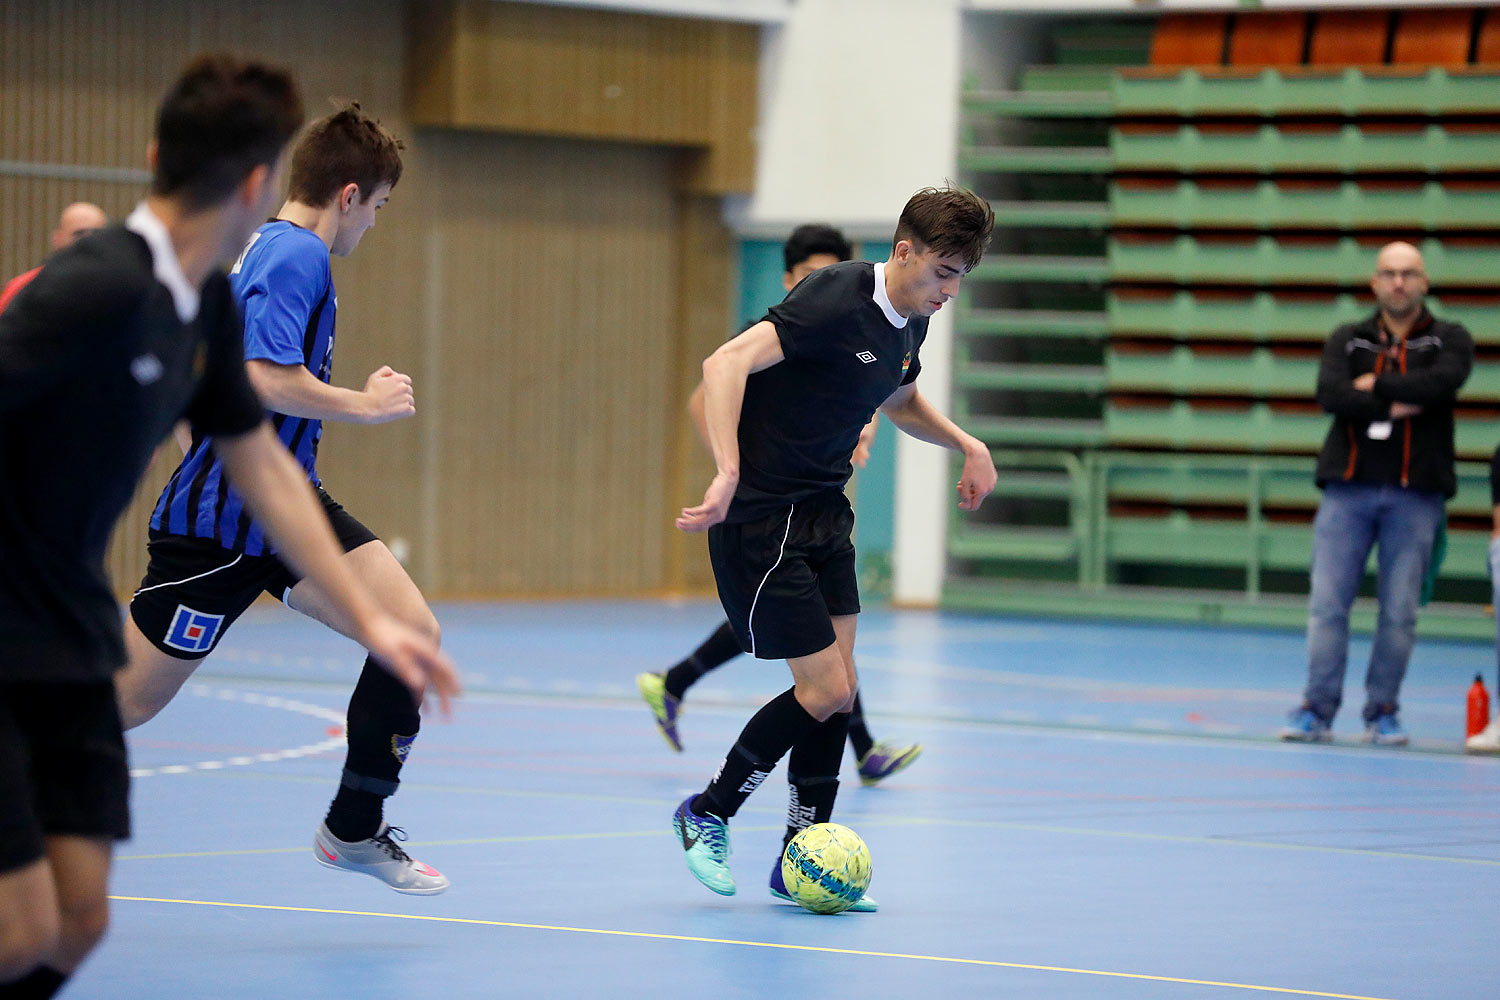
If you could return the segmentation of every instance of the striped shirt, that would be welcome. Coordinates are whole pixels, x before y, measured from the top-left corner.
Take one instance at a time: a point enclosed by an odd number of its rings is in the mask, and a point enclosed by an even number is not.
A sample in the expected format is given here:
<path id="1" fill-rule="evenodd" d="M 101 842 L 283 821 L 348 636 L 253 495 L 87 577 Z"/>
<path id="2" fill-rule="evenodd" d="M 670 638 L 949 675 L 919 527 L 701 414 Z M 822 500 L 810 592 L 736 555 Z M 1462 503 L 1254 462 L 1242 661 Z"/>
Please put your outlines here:
<path id="1" fill-rule="evenodd" d="M 244 358 L 261 359 L 283 365 L 303 365 L 325 384 L 330 382 L 337 301 L 332 282 L 328 247 L 316 234 L 284 220 L 275 220 L 258 228 L 231 272 L 230 283 L 244 315 Z M 270 548 L 260 528 L 252 520 L 238 493 L 224 481 L 222 465 L 213 452 L 211 439 L 195 435 L 191 447 L 160 496 L 149 524 L 153 533 L 214 539 L 227 549 L 251 555 L 265 555 Z M 315 465 L 322 421 L 271 412 L 271 421 L 278 435 L 316 486 L 320 484 Z"/>

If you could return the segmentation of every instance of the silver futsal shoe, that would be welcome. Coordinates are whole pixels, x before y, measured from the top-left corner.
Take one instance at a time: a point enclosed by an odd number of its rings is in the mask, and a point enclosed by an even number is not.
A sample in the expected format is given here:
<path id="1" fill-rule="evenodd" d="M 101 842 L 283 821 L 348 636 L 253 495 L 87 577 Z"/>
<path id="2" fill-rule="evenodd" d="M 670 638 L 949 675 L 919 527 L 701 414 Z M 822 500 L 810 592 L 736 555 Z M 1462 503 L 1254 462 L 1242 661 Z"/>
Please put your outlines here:
<path id="1" fill-rule="evenodd" d="M 407 894 L 428 895 L 441 893 L 450 886 L 449 880 L 433 868 L 411 857 L 396 841 L 407 839 L 404 831 L 383 822 L 375 837 L 356 842 L 345 842 L 333 836 L 324 822 L 315 833 L 314 848 L 315 859 L 325 867 L 370 875 L 384 882 L 396 891 Z"/>

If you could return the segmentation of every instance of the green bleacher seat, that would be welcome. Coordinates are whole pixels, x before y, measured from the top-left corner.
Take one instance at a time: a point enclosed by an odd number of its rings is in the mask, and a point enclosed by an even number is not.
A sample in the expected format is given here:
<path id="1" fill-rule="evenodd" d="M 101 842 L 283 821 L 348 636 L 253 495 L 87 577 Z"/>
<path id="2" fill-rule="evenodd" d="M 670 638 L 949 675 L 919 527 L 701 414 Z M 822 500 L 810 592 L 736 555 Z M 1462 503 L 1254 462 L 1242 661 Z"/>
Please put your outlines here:
<path id="1" fill-rule="evenodd" d="M 1032 309 L 970 309 L 960 305 L 955 322 L 956 331 L 963 337 L 1041 337 L 1074 338 L 1093 340 L 1103 339 L 1109 332 L 1107 315 L 1101 311 Z"/>
<path id="2" fill-rule="evenodd" d="M 1091 394 L 1097 394 L 1105 388 L 1106 376 L 1103 367 L 1087 365 L 996 363 L 970 362 L 954 375 L 954 386 L 965 389 L 1061 392 Z"/>
<path id="3" fill-rule="evenodd" d="M 1368 314 L 1373 308 L 1373 301 L 1346 294 L 1335 296 L 1280 296 L 1267 292 L 1233 296 L 1198 294 L 1183 289 L 1174 293 L 1138 294 L 1116 291 L 1106 297 L 1107 325 L 1114 335 L 1155 336 L 1178 339 L 1225 339 L 1264 342 L 1325 340 L 1335 327 Z M 1470 301 L 1455 297 L 1447 303 L 1432 295 L 1427 302 L 1433 313 L 1465 324 L 1478 344 L 1500 344 L 1500 300 Z"/>
<path id="4" fill-rule="evenodd" d="M 1113 81 L 1115 115 L 1124 118 L 1147 115 L 1173 115 L 1192 118 L 1201 115 L 1237 115 L 1268 118 L 1292 114 L 1332 114 L 1349 116 L 1400 113 L 1432 116 L 1494 111 L 1500 84 L 1500 71 L 1492 66 L 1465 72 L 1437 70 L 1367 74 L 1357 69 L 1284 72 L 1269 68 L 1258 72 L 1186 70 L 1171 76 L 1123 71 Z"/>
<path id="5" fill-rule="evenodd" d="M 962 95 L 960 105 L 962 111 L 975 114 L 1002 115 L 1014 118 L 1096 118 L 1109 116 L 1113 109 L 1113 100 L 1109 90 L 1097 91 L 1063 90 L 1049 92 L 1025 90 L 1021 91 L 969 91 Z"/>
<path id="6" fill-rule="evenodd" d="M 1362 185 L 1354 180 L 1323 184 L 1279 184 L 1273 181 L 1206 184 L 1183 180 L 1165 183 L 1119 181 L 1110 187 L 1108 212 L 1115 226 L 1170 226 L 1185 229 L 1222 227 L 1269 230 L 1320 229 L 1355 230 L 1413 228 L 1425 230 L 1500 229 L 1500 185 L 1445 185 L 1434 180 L 1412 185 Z"/>
<path id="7" fill-rule="evenodd" d="M 1252 398 L 1313 398 L 1319 365 L 1319 356 L 1280 354 L 1267 347 L 1258 347 L 1242 353 L 1202 352 L 1180 343 L 1163 352 L 1132 350 L 1113 347 L 1106 351 L 1107 388 L 1117 392 L 1156 392 L 1183 395 L 1216 395 Z M 1482 363 L 1475 366 L 1459 395 L 1466 403 L 1500 403 L 1500 368 Z M 1497 422 L 1497 443 L 1500 443 L 1500 422 Z"/>
<path id="8" fill-rule="evenodd" d="M 1168 239 L 1109 239 L 1108 256 L 1109 277 L 1116 281 L 1173 282 L 1186 285 L 1212 283 L 1239 285 L 1320 285 L 1367 286 L 1373 270 L 1375 249 L 1347 236 L 1334 240 L 1278 240 L 1267 235 L 1250 240 L 1202 240 L 1183 235 Z M 1488 244 L 1428 239 L 1419 242 L 1429 275 L 1438 287 L 1496 287 L 1500 282 L 1500 259 Z"/>
<path id="9" fill-rule="evenodd" d="M 1028 200 L 1024 201 L 991 201 L 991 207 L 995 214 L 997 226 L 1004 228 L 1060 228 L 1100 230 L 1108 227 L 1111 221 L 1110 205 L 1105 202 L 1065 202 Z"/>
<path id="10" fill-rule="evenodd" d="M 1408 171 L 1429 173 L 1491 171 L 1500 159 L 1500 131 L 1455 130 L 1436 124 L 1391 130 L 1351 124 L 1293 129 L 1266 124 L 1245 127 L 1181 125 L 1173 130 L 1118 128 L 1111 130 L 1110 145 L 1115 171 L 1169 170 L 1176 172 L 1251 172 L 1265 174 L 1302 171 L 1353 173 L 1376 171 Z"/>
<path id="11" fill-rule="evenodd" d="M 1110 150 L 1102 147 L 1076 146 L 1056 147 L 1034 146 L 978 146 L 961 148 L 959 152 L 959 165 L 961 169 L 980 172 L 994 172 L 1024 174 L 1103 174 L 1109 171 L 1112 161 Z"/>
<path id="12" fill-rule="evenodd" d="M 1161 447 L 1174 449 L 1235 452 L 1316 454 L 1329 428 L 1330 417 L 1312 407 L 1286 408 L 1260 402 L 1237 406 L 1180 399 L 1149 401 L 1111 399 L 1104 408 L 1104 433 L 1111 447 Z M 1500 421 L 1492 416 L 1477 418 L 1460 414 L 1455 430 L 1456 454 L 1470 460 L 1488 459 L 1500 441 Z"/>
<path id="13" fill-rule="evenodd" d="M 1056 282 L 1098 284 L 1106 280 L 1110 268 L 1104 257 L 1093 257 L 1031 254 L 989 254 L 968 274 L 968 280 L 977 281 L 1034 282 Z"/>

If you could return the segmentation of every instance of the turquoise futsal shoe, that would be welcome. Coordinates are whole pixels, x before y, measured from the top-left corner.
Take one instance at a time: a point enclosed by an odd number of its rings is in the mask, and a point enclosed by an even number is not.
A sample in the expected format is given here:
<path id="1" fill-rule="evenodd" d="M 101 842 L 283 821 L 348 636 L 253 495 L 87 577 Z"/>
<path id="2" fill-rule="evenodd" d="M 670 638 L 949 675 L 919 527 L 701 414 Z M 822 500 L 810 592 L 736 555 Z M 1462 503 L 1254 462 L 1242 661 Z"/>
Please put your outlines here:
<path id="1" fill-rule="evenodd" d="M 695 796 L 691 795 L 680 804 L 673 817 L 673 827 L 681 842 L 688 868 L 695 878 L 712 891 L 725 896 L 733 895 L 737 890 L 728 866 L 727 860 L 731 852 L 727 823 L 714 815 L 700 816 L 693 811 L 690 804 Z"/>
<path id="2" fill-rule="evenodd" d="M 779 857 L 771 873 L 769 881 L 769 888 L 772 896 L 783 901 L 796 904 L 796 900 L 787 892 L 781 865 L 781 859 Z M 866 894 L 848 908 L 848 912 L 877 912 L 880 904 Z"/>

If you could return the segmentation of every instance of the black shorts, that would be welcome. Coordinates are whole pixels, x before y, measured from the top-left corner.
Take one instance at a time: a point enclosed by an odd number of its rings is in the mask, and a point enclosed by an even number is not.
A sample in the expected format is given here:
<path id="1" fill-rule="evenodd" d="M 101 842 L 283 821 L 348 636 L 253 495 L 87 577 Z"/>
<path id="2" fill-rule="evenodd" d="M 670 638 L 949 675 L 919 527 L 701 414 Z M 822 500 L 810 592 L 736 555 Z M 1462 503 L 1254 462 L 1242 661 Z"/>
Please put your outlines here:
<path id="1" fill-rule="evenodd" d="M 130 836 L 128 803 L 129 773 L 112 680 L 83 682 L 16 681 L 0 683 L 0 874 L 17 869 L 44 857 L 46 835 L 74 835 L 123 840 Z"/>
<path id="2" fill-rule="evenodd" d="M 854 515 L 845 494 L 839 490 L 826 490 L 756 522 L 717 524 L 709 530 L 709 552 L 721 602 L 742 649 L 761 659 L 782 659 L 808 655 L 825 649 L 836 641 L 830 617 L 858 614 L 860 610 L 853 536 Z"/>
<path id="3" fill-rule="evenodd" d="M 180 659 L 199 659 L 211 653 L 226 630 L 264 591 L 285 602 L 288 591 L 301 579 L 294 570 L 273 554 L 252 556 L 226 549 L 214 540 L 153 532 L 148 543 L 149 560 L 146 574 L 129 607 L 132 618 L 145 637 L 164 653 Z M 316 489 L 336 537 L 346 553 L 378 538 L 321 488 Z"/>

